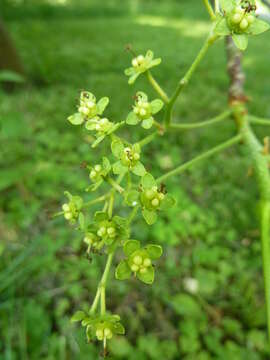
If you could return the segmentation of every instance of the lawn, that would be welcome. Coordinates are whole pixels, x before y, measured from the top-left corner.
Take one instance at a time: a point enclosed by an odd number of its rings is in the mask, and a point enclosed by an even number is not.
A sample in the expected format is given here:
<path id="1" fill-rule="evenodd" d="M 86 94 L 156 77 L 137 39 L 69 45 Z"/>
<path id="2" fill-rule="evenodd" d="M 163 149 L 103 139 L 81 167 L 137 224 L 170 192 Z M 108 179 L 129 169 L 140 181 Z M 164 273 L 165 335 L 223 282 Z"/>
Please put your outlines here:
<path id="1" fill-rule="evenodd" d="M 75 111 L 80 89 L 89 90 L 99 98 L 107 95 L 110 99 L 107 115 L 116 121 L 124 120 L 132 104 L 135 92 L 142 89 L 153 99 L 156 95 L 144 79 L 140 78 L 134 86 L 129 86 L 124 71 L 130 64 L 131 56 L 125 49 L 129 43 L 138 54 L 150 49 L 163 61 L 153 72 L 170 94 L 197 53 L 209 29 L 209 21 L 201 1 L 181 1 L 150 1 L 131 8 L 118 2 L 112 7 L 98 4 L 87 7 L 45 8 L 32 5 L 5 12 L 5 22 L 20 54 L 29 78 L 28 84 L 12 93 L 0 92 L 0 193 L 0 318 L 0 359 L 97 359 L 100 349 L 94 344 L 87 344 L 83 331 L 70 322 L 71 315 L 78 309 L 89 306 L 104 264 L 104 257 L 93 257 L 92 263 L 85 257 L 85 247 L 77 233 L 61 218 L 52 219 L 51 215 L 60 209 L 66 189 L 89 200 L 91 194 L 83 192 L 89 183 L 88 173 L 80 164 L 94 162 L 108 151 L 109 142 L 105 142 L 93 152 L 90 145 L 92 138 L 88 133 L 69 124 L 66 118 Z M 258 196 L 254 179 L 250 174 L 250 162 L 243 156 L 244 150 L 232 148 L 190 171 L 168 181 L 167 188 L 177 199 L 177 206 L 162 215 L 152 228 L 138 218 L 131 237 L 162 244 L 165 253 L 157 265 L 157 277 L 152 287 L 143 286 L 135 280 L 122 282 L 110 278 L 110 295 L 108 307 L 121 315 L 128 335 L 111 340 L 111 353 L 113 359 L 164 359 L 205 360 L 212 359 L 253 360 L 270 358 L 270 350 L 266 342 L 266 326 L 260 244 L 257 218 Z M 224 45 L 221 40 L 210 51 L 178 103 L 174 116 L 176 122 L 196 122 L 216 116 L 226 108 L 228 83 Z M 234 135 L 236 126 L 229 120 L 210 128 L 173 133 L 148 146 L 144 158 L 145 166 L 157 176 Z M 251 40 L 244 59 L 247 93 L 250 97 L 249 110 L 259 116 L 270 117 L 270 88 L 269 75 L 270 41 L 268 33 Z M 144 130 L 126 128 L 121 132 L 134 141 L 144 137 Z M 189 286 L 195 278 L 198 284 L 198 292 L 192 293 Z M 260 137 L 267 135 L 266 129 L 255 129 Z"/>

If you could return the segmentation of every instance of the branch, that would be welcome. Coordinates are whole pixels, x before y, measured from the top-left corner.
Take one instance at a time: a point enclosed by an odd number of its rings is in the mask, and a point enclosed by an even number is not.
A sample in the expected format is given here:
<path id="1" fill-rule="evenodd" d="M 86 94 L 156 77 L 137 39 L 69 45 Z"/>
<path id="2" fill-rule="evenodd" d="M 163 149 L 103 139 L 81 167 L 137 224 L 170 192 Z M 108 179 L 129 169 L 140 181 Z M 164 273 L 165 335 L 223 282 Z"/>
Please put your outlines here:
<path id="1" fill-rule="evenodd" d="M 211 149 L 189 161 L 181 165 L 167 173 L 163 175 L 156 180 L 158 184 L 159 183 L 163 182 L 163 181 L 172 176 L 181 174 L 181 173 L 190 168 L 194 165 L 210 157 L 215 154 L 220 152 L 237 143 L 239 143 L 242 138 L 242 135 L 238 134 L 240 135 L 238 135 L 223 143 Z"/>
<path id="2" fill-rule="evenodd" d="M 265 119 L 250 115 L 249 116 L 249 122 L 253 124 L 261 125 L 266 126 L 270 126 L 270 119 Z"/>

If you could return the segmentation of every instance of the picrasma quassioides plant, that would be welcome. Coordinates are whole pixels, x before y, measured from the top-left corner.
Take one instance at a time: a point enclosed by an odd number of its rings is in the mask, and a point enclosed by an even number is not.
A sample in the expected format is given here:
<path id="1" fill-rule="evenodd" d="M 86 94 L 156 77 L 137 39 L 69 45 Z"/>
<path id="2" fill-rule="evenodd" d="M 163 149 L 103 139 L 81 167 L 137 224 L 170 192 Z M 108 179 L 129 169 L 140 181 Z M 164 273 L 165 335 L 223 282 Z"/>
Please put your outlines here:
<path id="1" fill-rule="evenodd" d="M 160 58 L 154 59 L 154 53 L 149 49 L 145 55 L 133 53 L 132 66 L 124 71 L 129 78 L 128 83 L 133 84 L 140 76 L 145 76 L 160 98 L 154 99 L 141 91 L 137 92 L 131 101 L 126 114 L 126 121 L 116 122 L 104 114 L 110 101 L 106 96 L 98 100 L 90 91 L 81 91 L 77 112 L 67 118 L 72 125 L 84 125 L 84 130 L 94 136 L 93 149 L 103 141 L 108 150 L 107 156 L 86 166 L 90 182 L 86 190 L 88 194 L 103 190 L 107 186 L 106 192 L 85 202 L 81 197 L 65 193 L 69 201 L 62 206 L 62 214 L 69 224 L 76 227 L 79 232 L 87 254 L 102 254 L 107 258 L 103 273 L 91 306 L 77 311 L 71 321 L 80 321 L 85 328 L 88 341 L 96 340 L 103 342 L 105 354 L 108 341 L 114 336 L 124 334 L 125 330 L 119 315 L 111 314 L 106 307 L 106 294 L 108 278 L 116 250 L 120 253 L 121 259 L 114 272 L 117 280 L 124 281 L 133 276 L 147 286 L 153 283 L 156 271 L 158 279 L 158 260 L 162 254 L 161 245 L 149 243 L 143 244 L 138 240 L 133 239 L 131 226 L 135 216 L 142 216 L 148 225 L 153 225 L 161 214 L 175 204 L 173 197 L 168 193 L 164 183 L 169 177 L 179 174 L 201 161 L 243 140 L 241 133 L 201 155 L 156 178 L 150 173 L 143 154 L 144 147 L 158 137 L 166 135 L 173 131 L 209 126 L 228 118 L 233 111 L 230 107 L 213 119 L 193 124 L 172 123 L 172 110 L 176 101 L 211 45 L 224 36 L 231 35 L 237 47 L 242 50 L 246 48 L 249 36 L 264 32 L 269 28 L 268 24 L 257 18 L 255 1 L 233 0 L 224 0 L 216 1 L 215 12 L 208 0 L 203 0 L 214 24 L 198 55 L 178 84 L 171 98 L 167 95 L 150 71 L 162 62 Z M 143 126 L 146 136 L 135 143 L 131 141 L 135 126 Z M 129 135 L 128 139 L 121 136 L 120 129 L 125 126 Z M 91 211 L 92 206 L 99 207 L 98 212 Z M 121 198 L 116 203 L 116 197 Z M 154 126 L 154 131 L 149 131 Z M 120 203 L 123 209 L 118 206 Z"/>

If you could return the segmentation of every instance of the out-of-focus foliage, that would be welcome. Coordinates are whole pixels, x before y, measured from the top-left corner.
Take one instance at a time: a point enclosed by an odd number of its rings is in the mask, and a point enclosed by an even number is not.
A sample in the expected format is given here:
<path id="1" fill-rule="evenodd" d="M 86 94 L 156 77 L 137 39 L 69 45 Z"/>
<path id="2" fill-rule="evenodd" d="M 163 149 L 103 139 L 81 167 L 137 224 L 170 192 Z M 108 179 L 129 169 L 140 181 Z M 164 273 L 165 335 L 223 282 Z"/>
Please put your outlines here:
<path id="1" fill-rule="evenodd" d="M 93 152 L 84 132 L 71 126 L 65 119 L 74 111 L 76 94 L 82 89 L 93 91 L 98 97 L 109 96 L 111 100 L 108 111 L 113 119 L 122 120 L 130 111 L 136 91 L 145 90 L 152 99 L 157 95 L 140 78 L 133 88 L 128 87 L 123 70 L 130 65 L 130 56 L 124 50 L 126 43 L 132 43 L 137 53 L 144 53 L 149 47 L 164 60 L 156 75 L 168 91 L 176 84 L 175 73 L 182 74 L 192 60 L 208 30 L 207 15 L 198 0 L 189 1 L 151 1 L 134 3 L 106 2 L 90 2 L 87 12 L 85 6 L 41 6 L 27 0 L 23 6 L 6 6 L 4 12 L 7 26 L 23 59 L 29 79 L 28 85 L 12 94 L 0 93 L 0 235 L 0 359 L 97 359 L 98 351 L 94 345 L 85 343 L 84 336 L 68 319 L 76 310 L 89 304 L 95 290 L 104 258 L 96 258 L 91 262 L 86 258 L 82 241 L 62 219 L 50 219 L 50 215 L 58 210 L 64 199 L 63 191 L 69 189 L 86 198 L 90 196 L 79 192 L 88 184 L 88 172 L 80 166 L 83 161 L 96 163 L 97 150 L 101 158 L 104 153 L 103 146 Z M 132 281 L 123 283 L 110 279 L 113 291 L 108 306 L 121 314 L 128 336 L 111 341 L 111 351 L 113 359 L 183 359 L 187 360 L 230 359 L 258 360 L 270 358 L 265 335 L 266 328 L 259 236 L 256 214 L 257 195 L 248 163 L 241 158 L 241 150 L 231 149 L 196 169 L 168 182 L 167 187 L 179 203 L 150 228 L 141 221 L 137 222 L 133 236 L 144 243 L 154 241 L 165 247 L 155 284 L 150 288 Z M 180 120 L 197 121 L 217 114 L 225 108 L 227 87 L 226 64 L 223 44 L 219 43 L 212 49 L 178 105 L 175 118 Z M 232 135 L 235 127 L 228 121 L 211 129 L 179 133 L 146 148 L 148 156 L 144 163 L 156 176 Z M 254 98 L 249 107 L 259 115 L 270 117 L 269 92 L 269 34 L 251 41 L 244 63 L 248 76 L 247 90 Z"/>

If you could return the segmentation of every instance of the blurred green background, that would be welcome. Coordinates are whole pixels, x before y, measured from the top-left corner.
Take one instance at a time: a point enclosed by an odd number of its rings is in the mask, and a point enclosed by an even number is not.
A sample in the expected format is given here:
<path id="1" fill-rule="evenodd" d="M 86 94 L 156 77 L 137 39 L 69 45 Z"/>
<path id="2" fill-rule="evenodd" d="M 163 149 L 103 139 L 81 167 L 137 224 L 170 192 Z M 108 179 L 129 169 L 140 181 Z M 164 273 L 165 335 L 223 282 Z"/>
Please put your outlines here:
<path id="1" fill-rule="evenodd" d="M 131 44 L 138 54 L 151 48 L 164 61 L 153 72 L 169 93 L 192 61 L 209 29 L 208 17 L 202 1 L 194 0 L 57 0 L 45 1 L 37 0 L 13 1 L 1 0 L 0 15 L 21 59 L 27 81 L 9 92 L 2 86 L 0 93 L 0 359 L 61 359 L 98 359 L 101 348 L 93 344 L 86 344 L 84 331 L 70 322 L 70 316 L 78 309 L 89 306 L 95 291 L 105 258 L 96 256 L 91 263 L 85 256 L 85 248 L 80 237 L 62 218 L 51 219 L 50 215 L 59 210 L 64 200 L 64 190 L 89 198 L 84 189 L 88 184 L 88 172 L 80 166 L 82 162 L 93 163 L 108 150 L 110 144 L 105 142 L 94 151 L 90 148 L 91 137 L 84 131 L 70 125 L 65 119 L 74 112 L 80 89 L 93 91 L 98 97 L 109 96 L 111 101 L 107 113 L 109 118 L 119 121 L 125 118 L 133 102 L 132 97 L 137 90 L 145 90 L 152 98 L 157 96 L 141 77 L 133 87 L 128 86 L 123 71 L 130 63 L 130 55 L 125 50 L 125 44 Z M 230 149 L 189 172 L 168 181 L 167 188 L 178 200 L 178 206 L 162 215 L 154 226 L 149 227 L 139 219 L 134 224 L 132 237 L 144 241 L 157 242 L 164 247 L 164 255 L 157 265 L 156 280 L 151 288 L 136 281 L 119 282 L 110 277 L 108 308 L 121 315 L 128 335 L 111 340 L 111 359 L 149 360 L 172 359 L 197 360 L 219 359 L 246 360 L 269 359 L 270 351 L 266 341 L 266 324 L 259 233 L 257 218 L 257 193 L 254 177 L 248 176 L 250 164 L 241 147 Z M 204 120 L 223 111 L 226 107 L 228 83 L 226 71 L 226 55 L 223 42 L 219 42 L 208 54 L 177 105 L 175 120 L 184 122 Z M 235 131 L 234 124 L 228 120 L 212 128 L 173 134 L 146 147 L 143 160 L 149 170 L 158 175 L 233 135 Z M 270 117 L 269 82 L 270 37 L 267 33 L 251 40 L 244 60 L 251 111 L 259 116 Z M 122 134 L 135 140 L 145 135 L 144 131 L 125 129 Z M 267 129 L 255 129 L 259 136 L 265 136 Z"/>

